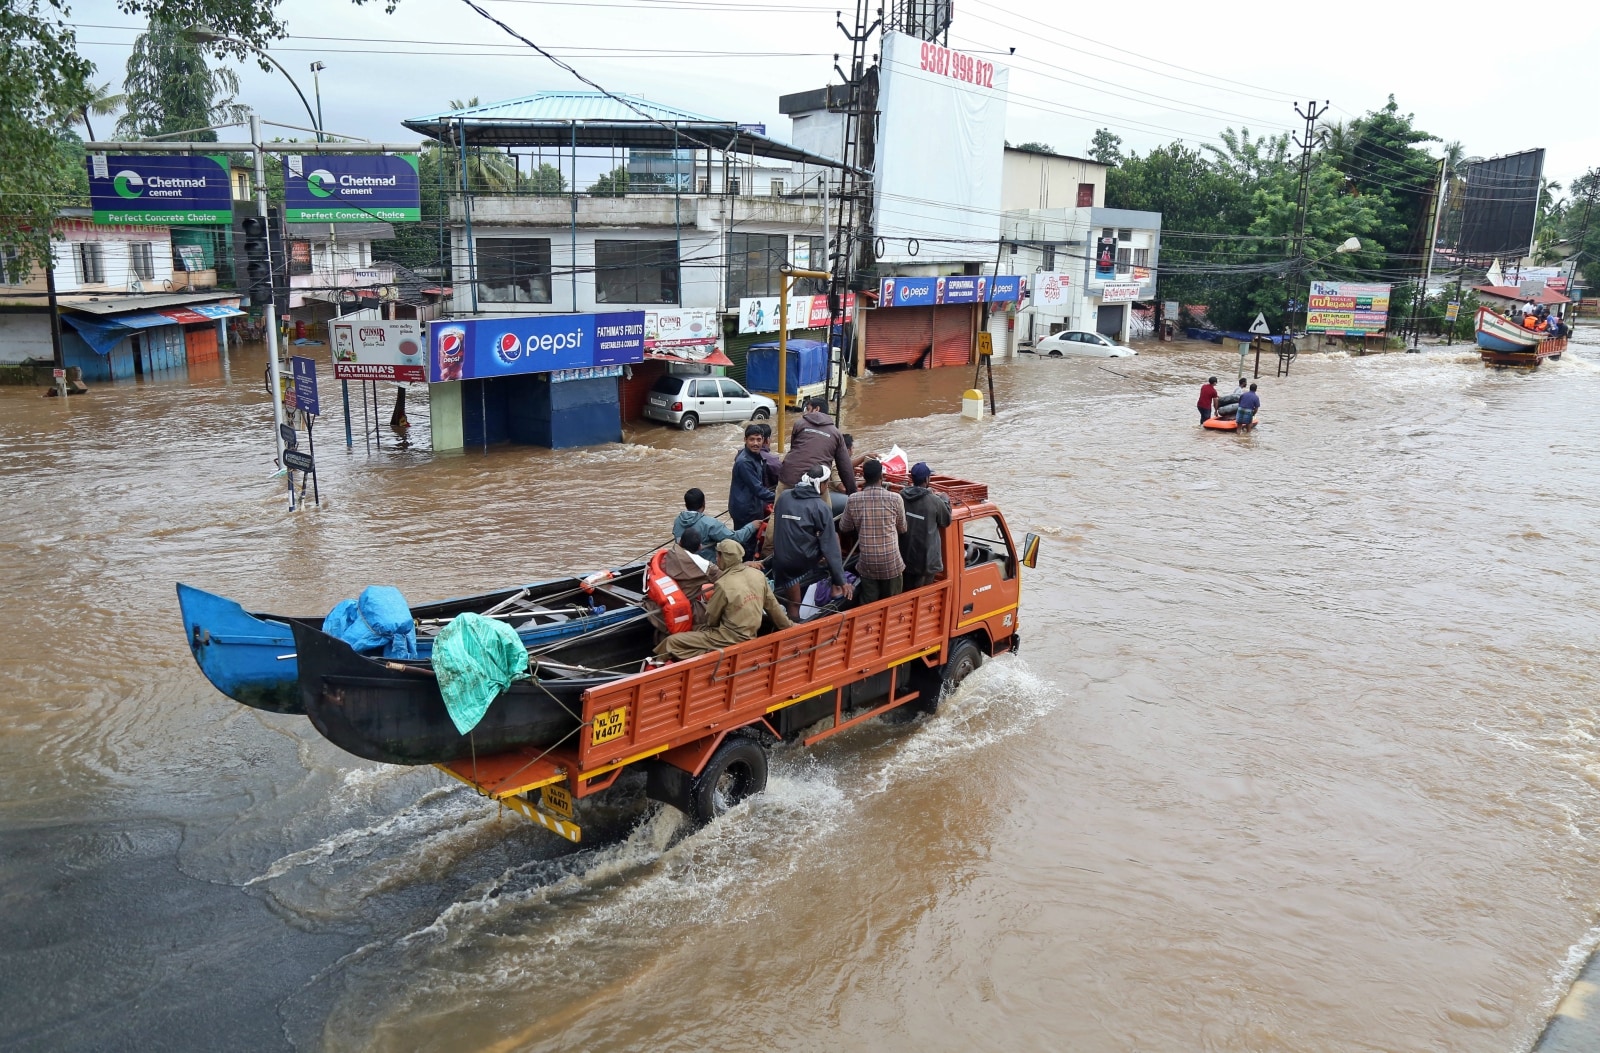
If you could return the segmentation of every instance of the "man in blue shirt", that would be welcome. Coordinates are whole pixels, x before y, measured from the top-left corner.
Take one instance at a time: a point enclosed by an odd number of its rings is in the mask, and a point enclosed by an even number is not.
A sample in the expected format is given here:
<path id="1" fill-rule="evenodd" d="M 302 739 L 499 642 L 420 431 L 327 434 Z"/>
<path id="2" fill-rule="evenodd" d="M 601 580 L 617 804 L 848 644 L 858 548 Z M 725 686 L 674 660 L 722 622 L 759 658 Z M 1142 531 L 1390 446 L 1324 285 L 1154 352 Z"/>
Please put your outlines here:
<path id="1" fill-rule="evenodd" d="M 1261 403 L 1255 383 L 1251 383 L 1248 390 L 1240 397 L 1238 413 L 1236 418 L 1238 430 L 1251 430 L 1254 425 L 1254 419 L 1260 407 Z"/>

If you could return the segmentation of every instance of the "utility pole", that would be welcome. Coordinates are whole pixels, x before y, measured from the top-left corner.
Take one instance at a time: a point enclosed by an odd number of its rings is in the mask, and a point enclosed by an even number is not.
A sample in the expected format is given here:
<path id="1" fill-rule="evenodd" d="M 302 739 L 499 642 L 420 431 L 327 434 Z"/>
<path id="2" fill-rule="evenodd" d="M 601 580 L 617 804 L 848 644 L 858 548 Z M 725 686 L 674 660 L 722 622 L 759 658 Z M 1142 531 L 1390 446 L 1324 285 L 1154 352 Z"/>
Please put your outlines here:
<path id="1" fill-rule="evenodd" d="M 1424 255 L 1425 261 L 1421 282 L 1414 297 L 1411 324 L 1412 349 L 1418 349 L 1420 340 L 1420 313 L 1425 301 L 1433 270 L 1434 253 L 1438 238 L 1439 221 L 1442 213 L 1443 192 L 1446 173 L 1446 160 L 1441 157 L 1435 186 L 1431 201 L 1432 212 L 1427 224 L 1428 242 Z"/>
<path id="2" fill-rule="evenodd" d="M 316 103 L 316 132 L 318 144 L 324 142 L 322 110 L 320 95 L 320 72 L 326 68 L 324 63 L 320 60 L 311 63 L 309 67 L 314 79 L 314 92 Z"/>
<path id="3" fill-rule="evenodd" d="M 277 262 L 272 260 L 269 205 L 260 117 L 252 111 L 249 118 L 249 131 L 254 150 L 254 172 L 258 214 L 267 231 L 266 236 L 268 270 L 273 282 L 274 296 L 270 298 L 263 309 L 270 366 L 270 395 L 274 413 L 274 440 L 278 467 L 287 474 L 287 467 L 283 461 L 284 446 L 283 427 L 285 421 L 282 400 L 282 373 L 276 316 L 276 286 Z M 289 488 L 290 509 L 294 507 L 292 476 Z"/>
<path id="4" fill-rule="evenodd" d="M 1305 122 L 1304 136 L 1296 135 L 1293 140 L 1302 150 L 1295 227 L 1292 246 L 1291 298 L 1304 282 L 1305 260 L 1305 228 L 1309 199 L 1309 180 L 1312 152 L 1326 140 L 1326 132 L 1317 132 L 1316 123 L 1328 110 L 1330 102 L 1325 100 L 1320 109 L 1314 101 L 1308 102 L 1305 110 L 1296 102 L 1295 111 Z M 1292 333 L 1292 314 L 1287 327 Z"/>

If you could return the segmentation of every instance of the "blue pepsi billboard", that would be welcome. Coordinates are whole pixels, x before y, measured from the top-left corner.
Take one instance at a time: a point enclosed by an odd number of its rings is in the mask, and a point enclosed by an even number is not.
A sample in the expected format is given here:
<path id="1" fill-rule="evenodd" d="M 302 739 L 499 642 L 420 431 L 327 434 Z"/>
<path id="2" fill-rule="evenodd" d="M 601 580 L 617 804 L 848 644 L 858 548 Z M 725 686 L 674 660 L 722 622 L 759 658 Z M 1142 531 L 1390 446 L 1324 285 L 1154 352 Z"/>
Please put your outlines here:
<path id="1" fill-rule="evenodd" d="M 90 197 L 95 223 L 120 224 L 154 223 L 175 225 L 231 223 L 232 201 L 227 157 L 175 155 L 131 156 L 90 155 L 86 160 L 89 172 Z"/>
<path id="2" fill-rule="evenodd" d="M 901 307 L 949 304 L 953 305 L 1016 301 L 1020 294 L 1020 278 L 1016 276 L 940 276 L 936 277 L 894 277 L 882 279 L 880 283 L 879 307 Z"/>
<path id="3" fill-rule="evenodd" d="M 420 220 L 420 185 L 417 154 L 392 155 L 291 155 L 284 158 L 285 220 L 291 222 L 414 222 Z"/>
<path id="4" fill-rule="evenodd" d="M 539 315 L 489 319 L 448 320 L 429 323 L 429 381 L 442 382 L 637 363 L 644 358 L 644 311 L 601 314 Z"/>

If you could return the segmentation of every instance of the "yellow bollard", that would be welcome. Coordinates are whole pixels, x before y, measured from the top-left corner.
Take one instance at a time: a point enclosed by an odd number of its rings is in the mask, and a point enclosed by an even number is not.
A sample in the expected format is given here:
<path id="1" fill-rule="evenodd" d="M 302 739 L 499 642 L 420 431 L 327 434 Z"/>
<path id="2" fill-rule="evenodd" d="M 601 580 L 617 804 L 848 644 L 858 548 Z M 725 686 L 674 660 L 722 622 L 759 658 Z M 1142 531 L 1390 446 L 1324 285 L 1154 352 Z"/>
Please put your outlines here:
<path id="1" fill-rule="evenodd" d="M 984 397 L 981 391 L 974 388 L 966 391 L 963 395 L 961 413 L 963 417 L 973 419 L 981 419 L 984 415 Z"/>

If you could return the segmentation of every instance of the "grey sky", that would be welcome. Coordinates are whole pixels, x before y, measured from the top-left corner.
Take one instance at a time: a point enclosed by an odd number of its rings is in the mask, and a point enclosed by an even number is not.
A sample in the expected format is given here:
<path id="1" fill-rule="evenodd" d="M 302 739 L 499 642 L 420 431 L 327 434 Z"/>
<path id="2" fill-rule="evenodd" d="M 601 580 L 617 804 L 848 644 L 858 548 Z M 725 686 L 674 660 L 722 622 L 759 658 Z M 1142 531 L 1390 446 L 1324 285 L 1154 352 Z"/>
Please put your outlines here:
<path id="1" fill-rule="evenodd" d="M 1012 68 L 1006 136 L 1013 142 L 1041 140 L 1064 152 L 1082 153 L 1096 126 L 1108 126 L 1139 152 L 1176 138 L 1199 144 L 1229 125 L 1266 133 L 1298 128 L 1293 101 L 1332 100 L 1331 119 L 1347 119 L 1383 104 L 1389 92 L 1426 129 L 1480 157 L 1546 146 L 1546 176 L 1564 183 L 1600 161 L 1600 134 L 1591 121 L 1561 116 L 1565 99 L 1579 113 L 1589 85 L 1583 58 L 1600 45 L 1600 19 L 1574 18 L 1557 32 L 1540 29 L 1537 47 L 1500 46 L 1493 24 L 1514 28 L 1503 11 L 1480 4 L 1431 5 L 1351 0 L 1338 5 L 1224 4 L 1197 15 L 1193 1 L 1150 0 L 1128 7 L 1085 8 L 1055 0 L 959 0 L 950 43 Z M 840 3 L 812 0 L 483 0 L 490 11 L 607 87 L 719 117 L 767 124 L 774 137 L 786 138 L 789 124 L 775 110 L 778 95 L 820 86 L 832 77 L 833 54 L 847 45 L 833 23 Z M 321 59 L 325 127 L 373 139 L 407 138 L 399 120 L 444 109 L 451 98 L 501 99 L 581 84 L 455 0 L 401 0 L 395 14 L 384 14 L 382 0 L 360 7 L 337 0 L 286 0 L 281 9 L 293 35 L 272 50 L 311 96 L 310 61 Z M 86 53 L 117 86 L 138 24 L 116 10 L 113 0 L 79 0 L 72 11 Z M 243 68 L 241 99 L 270 119 L 303 124 L 304 110 L 279 74 Z"/>

